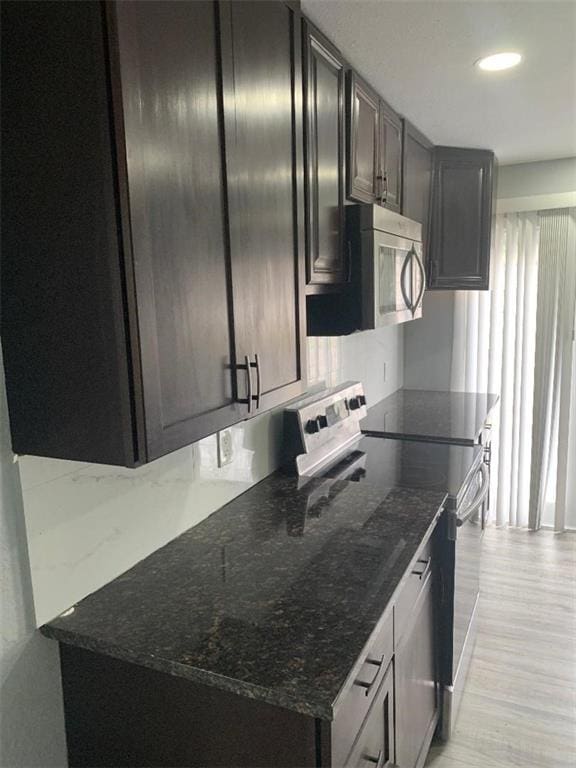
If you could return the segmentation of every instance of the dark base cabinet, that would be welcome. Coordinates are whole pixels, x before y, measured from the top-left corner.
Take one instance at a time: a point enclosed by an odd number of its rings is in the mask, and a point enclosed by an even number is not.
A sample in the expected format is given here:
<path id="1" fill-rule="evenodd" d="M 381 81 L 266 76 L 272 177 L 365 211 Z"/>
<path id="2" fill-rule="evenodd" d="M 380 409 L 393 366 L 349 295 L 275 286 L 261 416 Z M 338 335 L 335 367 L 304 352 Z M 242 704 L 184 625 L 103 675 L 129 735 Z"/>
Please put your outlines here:
<path id="1" fill-rule="evenodd" d="M 321 724 L 313 718 L 267 704 L 85 650 L 62 644 L 60 648 L 69 764 L 70 768 L 207 768 L 240 766 L 258 768 L 285 768 L 323 766 L 328 762 L 317 762 Z"/>
<path id="2" fill-rule="evenodd" d="M 432 581 L 429 576 L 416 602 L 405 637 L 401 640 L 395 656 L 396 678 L 396 763 L 399 768 L 411 768 L 422 765 L 426 757 L 429 745 L 438 721 L 439 709 L 438 688 L 436 684 L 436 666 L 434 635 L 434 611 Z"/>
<path id="3" fill-rule="evenodd" d="M 332 720 L 306 714 L 306 710 L 315 711 L 305 698 L 298 703 L 304 713 L 282 707 L 282 693 L 271 687 L 265 699 L 254 699 L 243 693 L 243 684 L 223 679 L 228 691 L 178 676 L 179 669 L 162 671 L 61 642 L 60 649 L 69 763 L 71 768 L 213 768 L 358 768 L 383 767 L 422 768 L 439 717 L 437 648 L 439 537 L 445 529 L 440 521 L 423 542 L 392 601 L 386 607 L 360 657 L 355 662 L 331 707 Z M 162 663 L 151 658 L 152 665 Z"/>

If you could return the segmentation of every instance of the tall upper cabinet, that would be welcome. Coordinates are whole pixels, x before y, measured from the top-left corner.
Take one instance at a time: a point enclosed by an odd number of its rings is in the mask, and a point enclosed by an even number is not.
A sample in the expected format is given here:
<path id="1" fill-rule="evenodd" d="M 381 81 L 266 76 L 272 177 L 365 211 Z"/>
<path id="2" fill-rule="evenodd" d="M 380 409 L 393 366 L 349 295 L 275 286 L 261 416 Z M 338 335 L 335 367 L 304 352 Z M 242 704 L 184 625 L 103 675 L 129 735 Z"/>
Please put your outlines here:
<path id="1" fill-rule="evenodd" d="M 435 147 L 434 152 L 432 191 L 432 205 L 430 221 L 430 245 L 428 251 L 428 287 L 435 289 L 456 289 L 487 290 L 489 286 L 489 276 L 492 221 L 492 204 L 495 175 L 495 164 L 494 153 L 488 150 L 447 147 Z"/>
<path id="2" fill-rule="evenodd" d="M 228 174 L 228 205 L 232 270 L 233 313 L 239 400 L 246 400 L 250 411 L 268 409 L 300 394 L 305 389 L 305 262 L 304 223 L 301 19 L 293 3 L 232 0 L 220 3 L 222 40 L 225 138 Z"/>
<path id="3" fill-rule="evenodd" d="M 306 216 L 307 280 L 309 293 L 321 292 L 347 282 L 349 262 L 344 244 L 345 160 L 345 64 L 337 49 L 306 20 L 303 25 L 305 146 L 306 170 Z"/>
<path id="4" fill-rule="evenodd" d="M 304 277 L 301 61 L 298 13 L 285 3 L 140 2 L 4 3 L 2 59 L 4 89 L 2 102 L 3 178 L 2 340 L 14 452 L 131 466 L 146 462 L 298 394 L 304 389 Z"/>

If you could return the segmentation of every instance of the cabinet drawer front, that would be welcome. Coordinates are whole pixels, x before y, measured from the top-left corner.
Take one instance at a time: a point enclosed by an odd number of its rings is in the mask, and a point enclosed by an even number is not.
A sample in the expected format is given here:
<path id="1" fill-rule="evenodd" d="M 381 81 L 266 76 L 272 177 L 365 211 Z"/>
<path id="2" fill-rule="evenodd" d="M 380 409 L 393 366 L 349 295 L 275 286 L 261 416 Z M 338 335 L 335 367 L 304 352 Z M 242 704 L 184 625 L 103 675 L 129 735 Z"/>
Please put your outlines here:
<path id="1" fill-rule="evenodd" d="M 412 611 L 421 592 L 426 582 L 432 566 L 432 544 L 430 539 L 419 553 L 417 561 L 408 576 L 407 580 L 402 588 L 394 609 L 394 644 L 397 649 L 409 622 Z"/>
<path id="2" fill-rule="evenodd" d="M 393 664 L 391 663 L 379 688 L 373 704 L 360 733 L 346 762 L 346 768 L 383 768 L 394 764 L 395 741 L 394 734 L 394 683 Z"/>
<path id="3" fill-rule="evenodd" d="M 362 664 L 355 675 L 352 684 L 344 695 L 333 723 L 332 735 L 332 764 L 336 766 L 343 765 L 346 757 L 375 698 L 376 693 L 393 656 L 393 613 L 390 611 L 363 656 Z"/>

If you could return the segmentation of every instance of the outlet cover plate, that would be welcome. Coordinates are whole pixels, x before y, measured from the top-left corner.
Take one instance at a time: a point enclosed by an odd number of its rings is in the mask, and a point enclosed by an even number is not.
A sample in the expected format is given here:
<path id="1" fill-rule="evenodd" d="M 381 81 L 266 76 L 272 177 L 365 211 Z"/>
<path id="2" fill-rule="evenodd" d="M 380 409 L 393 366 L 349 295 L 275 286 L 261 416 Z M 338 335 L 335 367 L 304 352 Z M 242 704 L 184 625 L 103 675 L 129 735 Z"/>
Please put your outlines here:
<path id="1" fill-rule="evenodd" d="M 233 446 L 232 433 L 230 429 L 228 429 L 217 432 L 217 462 L 219 468 L 229 464 L 233 461 Z"/>

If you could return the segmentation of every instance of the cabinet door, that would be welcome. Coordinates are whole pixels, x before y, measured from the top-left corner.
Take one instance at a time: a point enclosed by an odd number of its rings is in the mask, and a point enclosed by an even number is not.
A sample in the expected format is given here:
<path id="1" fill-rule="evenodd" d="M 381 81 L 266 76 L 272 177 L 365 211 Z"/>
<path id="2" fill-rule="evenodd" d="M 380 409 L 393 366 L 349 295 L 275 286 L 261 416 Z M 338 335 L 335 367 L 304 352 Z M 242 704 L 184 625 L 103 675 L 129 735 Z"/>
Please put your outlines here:
<path id="1" fill-rule="evenodd" d="M 344 186 L 345 182 L 344 129 L 344 63 L 338 52 L 312 26 L 304 22 L 305 110 L 306 193 L 307 279 L 308 285 L 332 285 L 346 282 L 347 275 L 346 257 L 344 253 Z"/>
<path id="2" fill-rule="evenodd" d="M 401 202 L 402 174 L 402 125 L 400 117 L 385 102 L 380 101 L 380 137 L 379 150 L 380 154 L 379 167 L 380 184 L 379 195 L 379 202 L 386 207 L 399 213 Z"/>
<path id="3" fill-rule="evenodd" d="M 431 187 L 433 147 L 426 137 L 405 119 L 403 125 L 404 134 L 403 143 L 403 174 L 402 197 L 402 215 L 422 223 L 423 250 L 425 261 L 427 256 L 429 207 Z"/>
<path id="4" fill-rule="evenodd" d="M 442 289 L 488 289 L 490 253 L 494 156 L 491 151 L 441 147 L 434 149 L 434 160 L 430 241 L 428 268 L 428 287 Z"/>
<path id="5" fill-rule="evenodd" d="M 383 768 L 394 765 L 395 759 L 394 702 L 393 664 L 391 663 L 377 693 L 370 711 L 346 762 L 346 768 Z"/>
<path id="6" fill-rule="evenodd" d="M 414 606 L 410 622 L 403 634 L 400 646 L 396 651 L 395 660 L 396 736 L 396 762 L 399 768 L 413 768 L 422 765 L 436 725 L 438 713 L 438 702 L 435 661 L 433 595 L 431 574 L 429 575 Z"/>
<path id="7" fill-rule="evenodd" d="M 301 45 L 300 20 L 289 6 L 281 2 L 240 1 L 220 4 L 221 17 L 225 122 L 228 180 L 228 193 L 236 358 L 239 366 L 248 358 L 250 367 L 237 369 L 239 400 L 246 400 L 245 413 L 273 407 L 301 393 L 305 385 L 305 323 Z"/>
<path id="8" fill-rule="evenodd" d="M 191 442 L 240 418 L 234 399 L 230 369 L 232 359 L 224 183 L 215 8 L 212 2 L 117 2 L 112 23 L 116 21 L 121 92 L 117 109 L 123 108 L 124 141 L 120 146 L 120 164 L 125 163 L 124 195 L 129 202 L 129 225 L 132 241 L 146 427 L 147 456 L 149 460 Z"/>
<path id="9" fill-rule="evenodd" d="M 352 71 L 349 75 L 348 108 L 348 197 L 361 202 L 374 203 L 378 199 L 380 181 L 379 176 L 380 107 L 378 95 Z"/>

